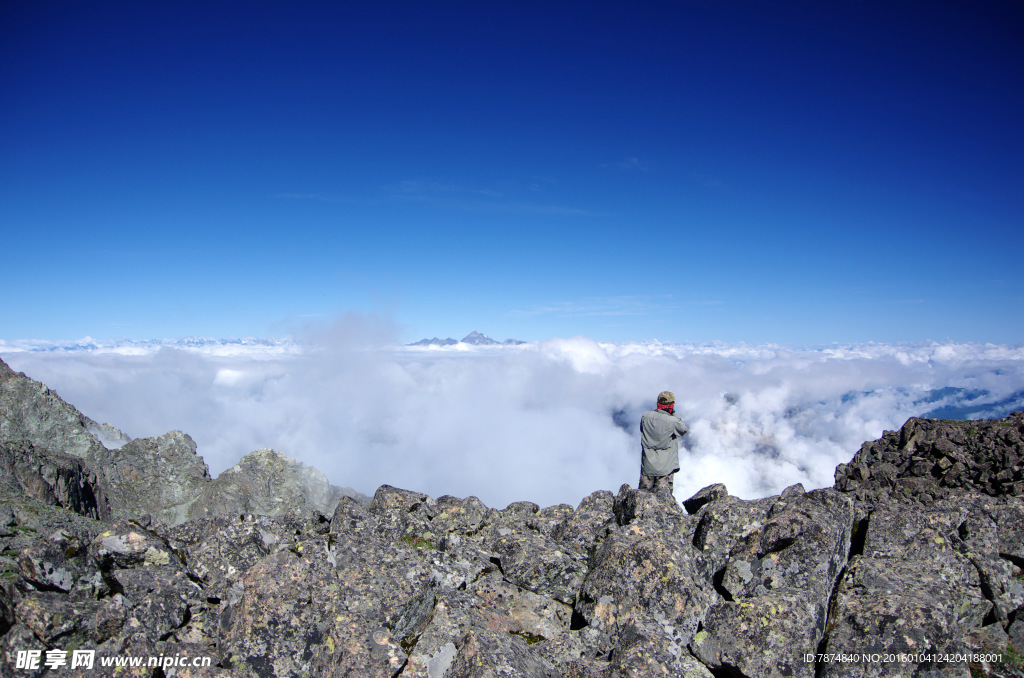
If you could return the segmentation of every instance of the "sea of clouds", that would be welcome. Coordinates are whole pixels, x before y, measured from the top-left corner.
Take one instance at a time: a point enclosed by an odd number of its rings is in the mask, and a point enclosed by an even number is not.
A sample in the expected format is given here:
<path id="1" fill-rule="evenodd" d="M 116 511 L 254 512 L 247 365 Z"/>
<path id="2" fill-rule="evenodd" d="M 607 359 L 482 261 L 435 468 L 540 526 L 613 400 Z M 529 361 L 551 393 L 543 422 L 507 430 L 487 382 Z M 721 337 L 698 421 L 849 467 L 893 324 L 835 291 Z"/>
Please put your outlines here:
<path id="1" fill-rule="evenodd" d="M 133 437 L 148 437 L 178 429 L 191 435 L 215 477 L 253 449 L 271 447 L 325 472 L 333 483 L 371 494 L 383 483 L 438 496 L 476 496 L 495 508 L 523 499 L 541 504 L 576 503 L 591 492 L 637 482 L 639 467 L 638 421 L 663 389 L 676 392 L 678 412 L 691 428 L 684 440 L 675 492 L 681 501 L 712 482 L 725 482 L 731 494 L 746 498 L 769 496 L 797 482 L 809 489 L 832 485 L 835 465 L 848 461 L 864 442 L 900 426 L 911 416 L 970 418 L 1002 416 L 1024 406 L 1024 346 L 945 343 L 839 345 L 805 348 L 736 344 L 601 343 L 580 336 L 514 346 L 426 348 L 381 344 L 365 333 L 338 326 L 295 340 L 181 340 L 170 342 L 0 342 L 0 355 L 12 368 L 46 384 L 89 417 L 113 425 Z"/>

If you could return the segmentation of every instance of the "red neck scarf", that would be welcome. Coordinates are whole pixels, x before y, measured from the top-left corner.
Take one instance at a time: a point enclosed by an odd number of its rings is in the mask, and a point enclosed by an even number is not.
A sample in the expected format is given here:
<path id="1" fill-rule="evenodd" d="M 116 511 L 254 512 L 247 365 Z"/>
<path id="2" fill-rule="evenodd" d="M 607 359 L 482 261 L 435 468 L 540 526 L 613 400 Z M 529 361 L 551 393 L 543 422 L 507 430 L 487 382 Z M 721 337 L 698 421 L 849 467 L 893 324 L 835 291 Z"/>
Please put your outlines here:
<path id="1" fill-rule="evenodd" d="M 670 414 L 674 414 L 674 403 L 662 404 L 658 402 L 657 407 L 658 410 L 665 410 Z"/>

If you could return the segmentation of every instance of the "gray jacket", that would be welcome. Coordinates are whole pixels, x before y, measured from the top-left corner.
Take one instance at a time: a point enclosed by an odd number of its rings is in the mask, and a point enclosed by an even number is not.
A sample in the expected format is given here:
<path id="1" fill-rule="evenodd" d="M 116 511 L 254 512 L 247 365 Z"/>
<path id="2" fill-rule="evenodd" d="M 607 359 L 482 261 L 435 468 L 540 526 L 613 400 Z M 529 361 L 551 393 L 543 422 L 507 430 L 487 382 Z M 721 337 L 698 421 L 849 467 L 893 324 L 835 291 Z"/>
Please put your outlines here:
<path id="1" fill-rule="evenodd" d="M 678 439 L 688 431 L 686 424 L 677 416 L 662 410 L 647 411 L 642 415 L 641 424 L 642 463 L 641 472 L 645 475 L 656 477 L 668 475 L 679 470 Z"/>

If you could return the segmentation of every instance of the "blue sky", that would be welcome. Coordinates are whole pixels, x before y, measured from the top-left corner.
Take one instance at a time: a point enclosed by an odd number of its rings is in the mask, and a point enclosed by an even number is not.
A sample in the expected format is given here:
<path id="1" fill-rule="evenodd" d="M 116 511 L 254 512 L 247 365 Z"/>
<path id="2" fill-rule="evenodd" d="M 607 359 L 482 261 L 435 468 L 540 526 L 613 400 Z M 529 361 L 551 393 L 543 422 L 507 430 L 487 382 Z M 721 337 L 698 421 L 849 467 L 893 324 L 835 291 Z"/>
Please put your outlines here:
<path id="1" fill-rule="evenodd" d="M 1024 5 L 1018 2 L 595 2 L 155 3 L 35 1 L 0 5 L 0 226 L 3 236 L 1 339 L 102 337 L 281 336 L 306 323 L 356 313 L 381 318 L 399 341 L 483 331 L 498 339 L 585 335 L 599 340 L 730 341 L 801 343 L 946 340 L 1019 344 L 1024 338 L 1024 132 Z"/>

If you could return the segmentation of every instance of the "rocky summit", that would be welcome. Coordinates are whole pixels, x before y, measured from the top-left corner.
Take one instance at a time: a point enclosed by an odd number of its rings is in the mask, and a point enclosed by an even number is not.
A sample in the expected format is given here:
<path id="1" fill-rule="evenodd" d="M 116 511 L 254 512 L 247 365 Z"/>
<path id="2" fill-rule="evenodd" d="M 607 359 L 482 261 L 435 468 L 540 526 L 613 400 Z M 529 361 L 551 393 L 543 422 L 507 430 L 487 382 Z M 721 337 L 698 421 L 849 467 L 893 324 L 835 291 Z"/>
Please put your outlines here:
<path id="1" fill-rule="evenodd" d="M 323 475 L 272 450 L 258 450 L 213 480 L 190 438 L 181 432 L 130 442 L 108 425 L 96 425 L 46 387 L 0 364 L 0 676 L 321 676 L 437 678 L 678 676 L 716 678 L 913 676 L 918 677 L 1024 676 L 1024 414 L 973 422 L 914 419 L 864 446 L 836 470 L 835 487 L 808 491 L 798 484 L 773 497 L 744 501 L 715 484 L 682 503 L 624 485 L 616 492 L 597 490 L 575 507 L 516 502 L 499 511 L 474 498 L 438 497 L 383 485 L 372 499 L 331 487 Z"/>

